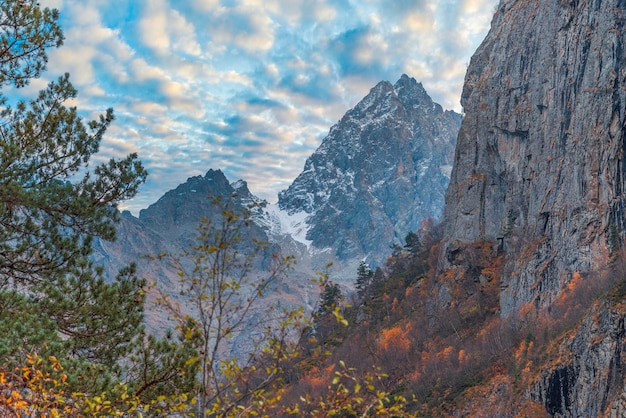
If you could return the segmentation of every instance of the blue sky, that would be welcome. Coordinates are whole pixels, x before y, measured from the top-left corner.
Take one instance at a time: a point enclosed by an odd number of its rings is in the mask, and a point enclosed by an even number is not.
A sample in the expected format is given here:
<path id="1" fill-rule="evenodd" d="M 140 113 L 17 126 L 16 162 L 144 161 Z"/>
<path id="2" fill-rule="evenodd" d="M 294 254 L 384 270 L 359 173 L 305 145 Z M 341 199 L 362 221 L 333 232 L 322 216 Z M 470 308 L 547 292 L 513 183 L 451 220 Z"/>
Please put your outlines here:
<path id="1" fill-rule="evenodd" d="M 117 118 L 103 142 L 98 158 L 103 160 L 137 151 L 151 175 L 136 197 L 122 206 L 136 214 L 191 176 L 207 173 L 208 169 L 221 169 L 231 181 L 245 179 L 253 193 L 274 203 L 278 192 L 288 187 L 303 168 L 306 158 L 316 149 L 330 128 L 380 80 L 396 81 L 404 73 L 421 81 L 431 96 L 445 108 L 461 111 L 459 100 L 468 61 L 486 34 L 497 0 L 40 0 L 41 5 L 59 9 L 66 39 L 61 49 L 51 51 L 47 73 L 19 93 L 30 96 L 66 71 L 80 92 L 75 104 L 88 119 L 113 106 Z"/>

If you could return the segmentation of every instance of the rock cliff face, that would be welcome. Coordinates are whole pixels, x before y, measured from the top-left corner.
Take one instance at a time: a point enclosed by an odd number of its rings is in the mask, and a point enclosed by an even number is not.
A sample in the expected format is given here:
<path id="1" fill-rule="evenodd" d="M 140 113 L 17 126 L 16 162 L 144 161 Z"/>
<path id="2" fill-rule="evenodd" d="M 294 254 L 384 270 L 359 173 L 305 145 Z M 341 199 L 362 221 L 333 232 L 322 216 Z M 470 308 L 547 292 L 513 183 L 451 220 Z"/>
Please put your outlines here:
<path id="1" fill-rule="evenodd" d="M 279 208 L 291 214 L 306 212 L 307 238 L 313 247 L 321 250 L 329 248 L 341 260 L 369 256 L 368 260 L 375 263 L 385 259 L 392 242 L 402 242 L 408 232 L 417 230 L 421 221 L 427 217 L 440 217 L 450 173 L 455 140 L 462 116 L 451 111 L 445 111 L 430 98 L 420 83 L 404 74 L 395 85 L 385 81 L 381 82 L 334 126 L 315 153 L 307 160 L 303 171 L 288 189 L 279 194 Z"/>
<path id="2" fill-rule="evenodd" d="M 462 104 L 466 112 L 459 135 L 451 181 L 446 195 L 445 222 L 445 240 L 447 263 L 452 266 L 465 243 L 480 240 L 492 241 L 506 252 L 509 261 L 502 281 L 501 302 L 502 313 L 506 314 L 531 301 L 543 306 L 550 303 L 575 272 L 590 271 L 606 263 L 609 249 L 607 244 L 610 230 L 623 231 L 626 218 L 624 194 L 626 177 L 624 161 L 626 110 L 626 30 L 626 0 L 502 0 L 497 8 L 490 32 L 471 60 L 462 95 Z"/>
<path id="3" fill-rule="evenodd" d="M 604 416 L 617 418 L 626 416 L 626 390 L 624 382 L 626 348 L 625 344 L 626 330 L 624 313 L 614 309 L 605 304 L 596 306 L 591 316 L 586 319 L 574 336 L 563 343 L 561 348 L 560 357 L 567 359 L 543 372 L 538 382 L 529 391 L 528 396 L 543 405 L 550 416 L 583 417 L 593 417 Z"/>
<path id="4" fill-rule="evenodd" d="M 446 267 L 455 268 L 461 264 L 467 244 L 476 241 L 489 241 L 505 254 L 507 262 L 500 295 L 501 309 L 503 317 L 530 302 L 548 307 L 576 272 L 589 272 L 605 267 L 616 240 L 622 238 L 626 220 L 625 204 L 626 96 L 626 0 L 502 0 L 497 8 L 490 32 L 471 60 L 462 96 L 462 104 L 466 112 L 459 134 L 450 185 L 446 193 L 444 249 Z M 526 393 L 526 397 L 541 404 L 550 416 L 562 417 L 626 416 L 625 355 L 624 340 L 626 333 L 624 309 L 600 301 L 583 323 L 565 337 L 558 353 Z M 514 416 L 510 410 L 501 416 Z"/>

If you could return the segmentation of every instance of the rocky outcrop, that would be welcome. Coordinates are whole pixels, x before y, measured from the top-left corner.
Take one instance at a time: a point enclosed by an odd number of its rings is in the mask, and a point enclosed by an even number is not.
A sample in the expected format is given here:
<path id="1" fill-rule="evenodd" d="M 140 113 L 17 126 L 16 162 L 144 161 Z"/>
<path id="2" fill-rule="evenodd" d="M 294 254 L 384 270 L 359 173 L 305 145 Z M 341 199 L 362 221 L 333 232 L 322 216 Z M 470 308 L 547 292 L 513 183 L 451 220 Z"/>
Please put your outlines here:
<path id="1" fill-rule="evenodd" d="M 303 171 L 288 189 L 279 193 L 279 207 L 290 214 L 305 212 L 308 229 L 306 239 L 318 250 L 329 249 L 341 260 L 369 257 L 369 261 L 375 264 L 388 256 L 390 244 L 402 242 L 407 233 L 418 229 L 421 221 L 428 217 L 440 217 L 450 173 L 455 140 L 462 116 L 451 111 L 445 111 L 429 97 L 422 85 L 404 74 L 394 85 L 384 80 L 375 86 L 365 98 L 352 109 L 333 127 L 318 149 L 307 160 Z"/>
<path id="2" fill-rule="evenodd" d="M 573 337 L 563 343 L 558 357 L 565 360 L 543 372 L 538 382 L 529 391 L 527 396 L 545 406 L 547 412 L 553 417 L 626 417 L 626 390 L 624 378 L 626 371 L 626 352 L 625 339 L 626 335 L 625 314 L 604 304 L 595 307 L 593 312 L 584 322 Z"/>
<path id="3" fill-rule="evenodd" d="M 489 34 L 474 55 L 469 66 L 462 96 L 462 104 L 466 112 L 459 134 L 451 180 L 446 196 L 445 221 L 446 263 L 453 266 L 456 256 L 466 243 L 479 240 L 491 241 L 507 253 L 509 261 L 502 281 L 501 306 L 503 316 L 529 302 L 545 305 L 550 303 L 575 272 L 590 271 L 606 263 L 609 251 L 607 244 L 610 229 L 623 230 L 626 218 L 624 194 L 626 177 L 624 161 L 626 110 L 626 30 L 626 3 L 622 0 L 502 0 L 497 8 Z"/>

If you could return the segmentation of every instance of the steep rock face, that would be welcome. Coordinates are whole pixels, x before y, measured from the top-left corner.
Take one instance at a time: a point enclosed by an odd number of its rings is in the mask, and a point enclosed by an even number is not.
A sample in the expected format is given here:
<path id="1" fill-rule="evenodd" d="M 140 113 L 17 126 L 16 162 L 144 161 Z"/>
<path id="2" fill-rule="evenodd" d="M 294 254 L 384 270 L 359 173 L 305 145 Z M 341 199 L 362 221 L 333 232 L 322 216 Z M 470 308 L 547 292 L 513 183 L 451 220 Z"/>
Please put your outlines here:
<path id="1" fill-rule="evenodd" d="M 562 345 L 560 356 L 569 360 L 544 371 L 535 386 L 529 390 L 528 396 L 543 405 L 550 416 L 567 417 L 622 417 L 626 415 L 626 387 L 624 387 L 624 374 L 626 370 L 626 347 L 623 342 L 626 335 L 625 314 L 602 304 L 594 308 L 593 314 L 586 319 L 573 337 Z"/>
<path id="2" fill-rule="evenodd" d="M 446 195 L 445 222 L 445 239 L 447 262 L 453 265 L 457 253 L 464 243 L 480 240 L 492 241 L 507 252 L 509 261 L 502 283 L 501 302 L 502 313 L 506 314 L 531 301 L 548 304 L 576 271 L 584 272 L 603 265 L 607 259 L 607 238 L 612 226 L 624 229 L 624 142 L 626 98 L 626 55 L 623 50 L 626 39 L 626 3 L 622 0 L 557 1 L 553 0 L 502 0 L 498 6 L 490 32 L 471 60 L 462 96 L 462 104 L 466 112 L 459 135 L 451 181 Z"/>
<path id="3" fill-rule="evenodd" d="M 401 241 L 409 231 L 415 231 L 425 217 L 439 217 L 443 206 L 444 194 L 448 182 L 456 136 L 462 116 L 450 111 L 445 111 L 430 98 L 420 83 L 404 74 L 395 85 L 385 81 L 381 82 L 334 126 L 315 153 L 307 160 L 303 171 L 288 189 L 279 193 L 279 207 L 291 214 L 303 211 L 308 215 L 307 222 L 309 229 L 306 237 L 314 247 L 320 249 L 331 248 L 340 260 L 371 255 L 370 261 L 380 261 L 388 252 L 390 243 Z"/>

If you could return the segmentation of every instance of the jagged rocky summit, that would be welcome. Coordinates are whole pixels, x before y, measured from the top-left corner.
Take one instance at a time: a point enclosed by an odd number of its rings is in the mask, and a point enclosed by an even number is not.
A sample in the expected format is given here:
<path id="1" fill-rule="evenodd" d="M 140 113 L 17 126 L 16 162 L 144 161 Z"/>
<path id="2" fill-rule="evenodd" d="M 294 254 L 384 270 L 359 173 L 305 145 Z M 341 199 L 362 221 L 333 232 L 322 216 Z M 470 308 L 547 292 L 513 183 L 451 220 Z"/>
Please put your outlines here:
<path id="1" fill-rule="evenodd" d="M 291 215 L 304 214 L 307 229 L 306 238 L 313 250 L 330 249 L 340 261 L 367 257 L 369 262 L 376 264 L 388 256 L 391 243 L 401 243 L 408 232 L 417 230 L 422 220 L 428 217 L 440 218 L 450 173 L 456 137 L 462 116 L 452 111 L 444 111 L 441 106 L 433 102 L 421 84 L 404 74 L 394 85 L 386 81 L 380 82 L 332 128 L 318 149 L 307 159 L 303 171 L 287 189 L 279 193 L 279 208 Z"/>
<path id="2" fill-rule="evenodd" d="M 131 263 L 136 263 L 140 274 L 151 280 L 174 284 L 177 280 L 177 272 L 170 269 L 166 264 L 148 260 L 163 253 L 180 254 L 196 242 L 198 227 L 204 216 L 219 223 L 221 215 L 221 207 L 213 202 L 212 198 L 219 196 L 229 198 L 233 197 L 233 209 L 237 212 L 243 211 L 251 202 L 261 202 L 258 198 L 251 194 L 245 182 L 240 180 L 231 184 L 221 171 L 211 169 L 203 176 L 189 177 L 186 182 L 167 192 L 156 202 L 140 212 L 138 217 L 134 217 L 128 212 L 123 212 L 117 228 L 117 240 L 113 242 L 96 241 L 94 251 L 94 259 L 100 264 L 106 267 L 105 271 L 112 274 L 122 267 Z M 269 239 L 264 229 L 254 224 L 245 230 L 253 238 L 265 242 Z M 264 260 L 259 260 L 260 264 L 268 262 L 273 251 L 278 251 L 277 246 L 269 246 Z"/>
<path id="3" fill-rule="evenodd" d="M 171 240 L 178 240 L 182 244 L 189 244 L 193 242 L 196 234 L 198 225 L 203 216 L 213 217 L 221 215 L 221 209 L 213 203 L 213 198 L 219 197 L 233 198 L 234 211 L 242 211 L 251 203 L 261 201 L 257 197 L 251 194 L 245 181 L 241 180 L 231 183 L 220 170 L 211 169 L 203 176 L 196 176 L 188 178 L 186 182 L 167 192 L 156 202 L 139 213 L 139 220 L 148 227 L 160 232 L 163 236 L 167 236 Z M 261 228 L 253 226 L 251 232 L 255 238 L 266 241 L 267 237 Z"/>
<path id="4" fill-rule="evenodd" d="M 625 172 L 624 159 L 626 111 L 626 66 L 625 41 L 626 1 L 575 1 L 503 0 L 499 4 L 489 33 L 470 61 L 462 96 L 462 104 L 466 113 L 459 135 L 451 181 L 446 195 L 445 238 L 448 262 L 454 264 L 464 245 L 477 240 L 491 241 L 505 251 L 509 260 L 502 282 L 501 305 L 503 316 L 527 303 L 549 304 L 577 271 L 583 273 L 606 266 L 610 250 L 607 245 L 611 229 L 622 231 L 626 220 L 624 209 Z"/>

